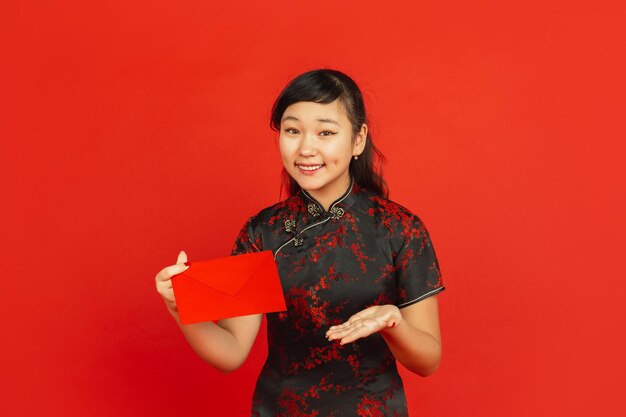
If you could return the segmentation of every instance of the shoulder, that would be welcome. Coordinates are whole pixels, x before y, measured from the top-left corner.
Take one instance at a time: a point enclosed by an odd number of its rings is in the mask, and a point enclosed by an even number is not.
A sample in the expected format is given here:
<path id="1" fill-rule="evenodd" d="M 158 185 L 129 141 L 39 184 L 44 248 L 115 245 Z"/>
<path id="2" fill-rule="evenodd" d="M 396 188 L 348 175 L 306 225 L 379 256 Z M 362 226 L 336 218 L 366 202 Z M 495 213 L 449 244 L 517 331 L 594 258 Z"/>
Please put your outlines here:
<path id="1" fill-rule="evenodd" d="M 284 225 L 285 220 L 293 208 L 297 208 L 302 204 L 300 199 L 294 196 L 262 209 L 255 214 L 247 218 L 240 230 L 233 247 L 232 254 L 247 253 L 251 251 L 258 251 L 272 247 L 272 239 L 277 229 Z"/>
<path id="2" fill-rule="evenodd" d="M 386 229 L 388 237 L 391 243 L 391 247 L 397 250 L 407 245 L 407 242 L 431 246 L 429 233 L 425 225 L 420 216 L 407 207 L 399 203 L 384 197 L 379 196 L 372 193 L 364 193 L 366 201 L 365 211 L 368 217 L 372 218 L 377 227 Z"/>
<path id="3" fill-rule="evenodd" d="M 293 213 L 306 210 L 303 201 L 299 197 L 294 195 L 272 205 L 265 207 L 249 218 L 245 223 L 253 230 L 259 230 L 265 227 L 270 227 L 270 228 L 276 224 L 282 224 L 282 220 L 286 219 L 287 213 Z"/>
<path id="4" fill-rule="evenodd" d="M 365 209 L 368 215 L 376 218 L 388 228 L 394 230 L 407 228 L 418 224 L 422 224 L 420 217 L 409 208 L 397 202 L 364 190 L 362 193 Z"/>

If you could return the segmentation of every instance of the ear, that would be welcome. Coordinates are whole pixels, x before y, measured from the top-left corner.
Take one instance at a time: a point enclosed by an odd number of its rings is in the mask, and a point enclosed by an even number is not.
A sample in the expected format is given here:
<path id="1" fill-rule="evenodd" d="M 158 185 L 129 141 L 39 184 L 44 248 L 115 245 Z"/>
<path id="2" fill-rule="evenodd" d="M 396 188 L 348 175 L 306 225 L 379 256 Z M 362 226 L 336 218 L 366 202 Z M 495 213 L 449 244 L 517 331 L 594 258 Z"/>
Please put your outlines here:
<path id="1" fill-rule="evenodd" d="M 357 134 L 353 146 L 353 155 L 357 156 L 361 154 L 365 147 L 367 139 L 368 127 L 366 124 L 362 124 L 360 131 Z"/>

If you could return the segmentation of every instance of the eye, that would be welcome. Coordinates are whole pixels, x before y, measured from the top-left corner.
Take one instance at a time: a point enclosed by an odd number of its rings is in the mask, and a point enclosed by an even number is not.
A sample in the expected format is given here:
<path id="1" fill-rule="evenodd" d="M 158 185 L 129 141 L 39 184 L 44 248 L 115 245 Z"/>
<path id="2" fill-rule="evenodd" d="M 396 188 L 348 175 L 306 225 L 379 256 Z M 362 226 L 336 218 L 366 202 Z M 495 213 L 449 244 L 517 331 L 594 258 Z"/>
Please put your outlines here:
<path id="1" fill-rule="evenodd" d="M 320 136 L 328 136 L 335 135 L 336 133 L 336 132 L 325 130 L 327 131 L 324 131 L 320 132 Z"/>
<path id="2" fill-rule="evenodd" d="M 294 134 L 294 135 L 299 133 L 299 131 L 297 129 L 293 128 L 285 128 L 284 131 L 289 134 Z"/>

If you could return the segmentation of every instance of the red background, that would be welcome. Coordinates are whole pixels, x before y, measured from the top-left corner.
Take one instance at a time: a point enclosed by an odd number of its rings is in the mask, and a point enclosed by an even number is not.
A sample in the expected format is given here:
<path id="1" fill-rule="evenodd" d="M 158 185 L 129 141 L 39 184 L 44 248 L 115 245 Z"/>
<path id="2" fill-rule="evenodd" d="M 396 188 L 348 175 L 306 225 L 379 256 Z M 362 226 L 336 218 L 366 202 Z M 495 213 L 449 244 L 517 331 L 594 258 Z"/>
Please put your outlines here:
<path id="1" fill-rule="evenodd" d="M 624 7 L 606 3 L 461 1 L 375 2 L 250 2 L 152 1 L 91 2 L 4 2 L 0 11 L 1 72 L 0 159 L 2 199 L 1 306 L 2 327 L 0 395 L 4 415 L 93 416 L 247 416 L 254 383 L 266 351 L 263 332 L 246 366 L 231 375 L 218 374 L 193 354 L 154 289 L 154 276 L 183 250 L 195 261 L 226 255 L 244 219 L 278 200 L 280 163 L 275 134 L 268 128 L 271 103 L 287 81 L 305 70 L 328 66 L 350 73 L 365 91 L 375 141 L 389 160 L 385 171 L 393 199 L 420 214 L 431 232 L 447 289 L 439 296 L 444 354 L 439 371 L 426 379 L 403 372 L 412 416 L 483 416 L 618 415 L 625 373 L 623 333 L 624 184 L 623 165 L 625 66 Z"/>

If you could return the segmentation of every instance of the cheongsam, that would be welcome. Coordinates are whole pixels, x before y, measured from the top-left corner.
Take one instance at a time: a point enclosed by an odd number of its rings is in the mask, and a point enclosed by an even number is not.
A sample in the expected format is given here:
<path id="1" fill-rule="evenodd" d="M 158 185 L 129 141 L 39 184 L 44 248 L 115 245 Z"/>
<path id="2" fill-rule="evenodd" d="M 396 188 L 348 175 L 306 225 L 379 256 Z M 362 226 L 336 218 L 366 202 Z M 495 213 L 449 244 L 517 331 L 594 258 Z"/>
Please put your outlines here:
<path id="1" fill-rule="evenodd" d="M 379 332 L 342 346 L 338 340 L 328 341 L 324 336 L 329 327 L 343 323 L 356 313 L 372 305 L 392 304 L 403 308 L 444 290 L 437 259 L 428 233 L 422 221 L 405 207 L 361 188 L 352 178 L 348 189 L 326 209 L 305 190 L 262 210 L 245 222 L 233 246 L 232 255 L 268 250 L 273 250 L 288 311 L 267 314 L 268 356 L 258 378 L 252 401 L 252 417 L 290 417 L 407 416 L 406 399 L 394 356 Z"/>

